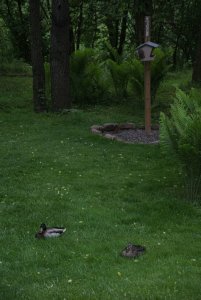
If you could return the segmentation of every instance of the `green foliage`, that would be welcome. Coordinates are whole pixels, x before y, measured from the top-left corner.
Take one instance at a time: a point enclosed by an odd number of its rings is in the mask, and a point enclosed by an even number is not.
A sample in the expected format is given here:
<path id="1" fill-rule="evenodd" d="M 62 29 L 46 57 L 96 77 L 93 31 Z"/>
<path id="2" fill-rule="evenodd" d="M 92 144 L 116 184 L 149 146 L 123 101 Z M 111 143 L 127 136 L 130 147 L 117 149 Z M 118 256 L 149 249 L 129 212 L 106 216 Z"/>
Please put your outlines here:
<path id="1" fill-rule="evenodd" d="M 13 50 L 14 52 L 13 46 L 11 42 L 9 29 L 7 28 L 5 23 L 1 17 L 0 18 L 0 55 L 0 67 L 2 70 L 2 66 L 9 62 L 13 59 Z"/>
<path id="2" fill-rule="evenodd" d="M 129 84 L 131 92 L 134 96 L 135 97 L 135 101 L 139 104 L 140 103 L 145 103 L 143 102 L 144 94 L 144 69 L 143 65 L 139 60 L 135 59 L 134 58 L 131 62 L 131 72 L 129 80 Z"/>
<path id="3" fill-rule="evenodd" d="M 109 57 L 111 58 L 106 60 L 106 66 L 109 72 L 111 80 L 112 87 L 112 91 L 117 101 L 121 101 L 130 97 L 130 98 L 135 99 L 135 103 L 141 106 L 145 102 L 143 101 L 144 95 L 144 68 L 142 63 L 137 59 L 133 59 L 127 58 L 127 60 L 122 56 L 119 55 L 116 49 L 112 48 L 109 43 L 105 43 L 106 47 L 105 58 Z M 169 53 L 161 50 L 162 49 L 158 49 L 155 53 L 155 60 L 151 64 L 151 87 L 152 103 L 154 106 L 156 94 L 168 71 L 170 66 L 168 63 Z"/>
<path id="4" fill-rule="evenodd" d="M 163 81 L 169 70 L 171 66 L 169 62 L 171 52 L 167 50 L 164 50 L 164 51 L 159 48 L 158 48 L 154 50 L 154 53 L 155 57 L 151 65 L 151 89 L 152 103 L 154 104 L 156 96 L 156 94 L 160 85 Z"/>
<path id="5" fill-rule="evenodd" d="M 0 14 L 9 30 L 10 35 L 10 39 L 14 48 L 14 57 L 18 59 L 22 59 L 25 61 L 30 63 L 30 54 L 29 31 L 29 6 L 28 1 L 1 1 L 0 6 Z"/>
<path id="6" fill-rule="evenodd" d="M 127 89 L 129 80 L 130 72 L 130 65 L 128 62 L 124 62 L 120 63 L 114 61 L 110 59 L 107 61 L 107 65 L 112 79 L 113 86 L 115 91 L 115 95 L 118 100 L 124 100 L 126 97 L 127 99 Z"/>
<path id="7" fill-rule="evenodd" d="M 2 64 L 0 66 L 0 74 L 7 75 L 18 75 L 31 76 L 32 74 L 31 66 L 28 64 L 20 60 L 14 59 L 12 61 L 8 62 L 2 62 Z"/>
<path id="8" fill-rule="evenodd" d="M 168 153 L 171 151 L 177 158 L 181 163 L 187 177 L 187 181 L 188 195 L 189 199 L 193 200 L 197 200 L 200 196 L 199 191 L 200 193 L 201 165 L 201 94 L 193 89 L 189 95 L 178 89 L 174 103 L 171 107 L 170 113 L 170 117 L 165 116 L 165 114 L 161 113 L 160 123 L 161 127 L 160 133 L 161 143 L 165 151 Z"/>
<path id="9" fill-rule="evenodd" d="M 93 49 L 86 49 L 82 50 L 79 50 L 74 53 L 71 58 L 70 67 L 71 91 L 74 103 L 83 106 L 83 105 L 94 104 L 101 102 L 104 97 L 105 92 L 103 84 L 101 80 L 102 71 L 96 57 Z"/>
<path id="10" fill-rule="evenodd" d="M 167 73 L 170 67 L 170 64 L 168 64 L 169 53 L 167 51 L 163 51 L 160 49 L 156 49 L 155 52 L 155 58 L 153 62 L 151 62 L 151 89 L 152 105 L 154 105 L 157 92 Z M 135 101 L 139 104 L 137 105 L 143 104 L 144 94 L 144 67 L 142 62 L 138 59 L 133 59 L 128 62 L 129 68 L 128 67 L 129 92 L 131 93 L 132 97 L 136 99 Z"/>
<path id="11" fill-rule="evenodd" d="M 80 106 L 112 102 L 121 102 L 126 99 L 130 98 L 135 99 L 136 103 L 143 103 L 144 93 L 144 68 L 142 63 L 137 59 L 129 59 L 127 60 L 118 54 L 116 50 L 109 46 L 106 52 L 104 52 L 106 56 L 102 55 L 98 56 L 95 50 L 89 48 L 76 51 L 71 57 L 70 67 L 71 93 L 74 103 Z M 155 95 L 169 68 L 166 64 L 167 55 L 163 51 L 159 50 L 156 54 L 155 62 L 153 62 L 152 87 L 152 95 Z M 50 73 L 49 64 L 45 63 L 46 81 L 46 90 L 47 98 L 50 98 L 51 91 L 50 80 Z M 113 59 L 107 59 L 110 55 Z M 106 62 L 102 60 L 106 58 Z"/>
<path id="12" fill-rule="evenodd" d="M 160 49 L 156 49 L 154 53 L 155 53 L 155 58 L 151 64 L 151 89 L 152 105 L 154 105 L 157 92 L 167 73 L 170 67 L 168 63 L 169 53 Z M 143 103 L 144 93 L 144 69 L 143 65 L 139 60 L 135 59 L 130 61 L 131 67 L 129 85 L 133 94 L 134 94 L 136 98 L 139 102 Z"/>
<path id="13" fill-rule="evenodd" d="M 113 46 L 117 48 L 121 38 L 123 18 L 125 14 L 125 10 L 128 10 L 126 37 L 124 44 L 124 49 L 131 49 L 135 44 L 142 29 L 143 23 L 139 22 L 139 16 L 145 14 L 149 6 L 148 11 L 152 11 L 152 39 L 162 45 L 172 47 L 173 51 L 173 58 L 175 66 L 187 63 L 192 63 L 194 57 L 198 39 L 200 19 L 200 1 L 188 1 L 170 0 L 165 3 L 163 1 L 155 0 L 152 6 L 152 2 L 117 0 L 119 1 L 106 1 L 88 0 L 86 1 L 74 0 L 69 1 L 71 14 L 71 24 L 73 31 L 73 39 L 70 41 L 76 45 L 79 32 L 81 41 L 81 46 L 86 47 L 95 47 L 100 50 L 102 47 L 103 43 L 114 40 Z M 28 1 L 2 1 L 0 3 L 0 14 L 10 31 L 12 40 L 15 50 L 15 55 L 17 58 L 30 59 L 29 54 L 29 29 L 28 22 L 29 16 L 29 6 Z M 51 17 L 51 1 L 42 1 L 41 10 L 43 45 L 45 56 L 49 58 L 49 40 Z M 77 29 L 80 25 L 81 32 Z M 109 25 L 107 20 L 110 20 Z"/>
<path id="14" fill-rule="evenodd" d="M 1 76 L 0 79 L 0 111 L 3 112 L 8 113 L 13 112 L 14 115 L 19 109 L 21 113 L 26 115 L 27 111 L 31 111 L 32 109 L 32 78 L 27 76 L 13 77 L 15 76 Z"/>
<path id="15" fill-rule="evenodd" d="M 104 58 L 105 60 L 109 59 L 117 63 L 118 64 L 122 63 L 123 61 L 122 57 L 115 48 L 113 48 L 109 42 L 105 41 L 104 44 L 105 48 L 104 49 L 105 56 Z"/>

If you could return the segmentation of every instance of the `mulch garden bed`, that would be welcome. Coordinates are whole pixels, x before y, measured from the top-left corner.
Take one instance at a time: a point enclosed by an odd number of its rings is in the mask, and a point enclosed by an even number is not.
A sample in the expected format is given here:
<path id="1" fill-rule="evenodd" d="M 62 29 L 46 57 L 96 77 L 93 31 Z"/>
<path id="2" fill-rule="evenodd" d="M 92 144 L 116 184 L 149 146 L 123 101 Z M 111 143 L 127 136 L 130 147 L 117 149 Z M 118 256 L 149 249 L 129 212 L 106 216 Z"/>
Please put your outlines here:
<path id="1" fill-rule="evenodd" d="M 143 126 L 137 126 L 133 123 L 125 123 L 121 124 L 113 123 L 105 123 L 107 124 L 99 125 L 94 125 L 91 127 L 91 131 L 95 134 L 101 135 L 108 139 L 121 141 L 121 142 L 137 144 L 154 144 L 159 143 L 159 127 L 157 126 L 153 126 L 150 135 L 147 135 Z"/>

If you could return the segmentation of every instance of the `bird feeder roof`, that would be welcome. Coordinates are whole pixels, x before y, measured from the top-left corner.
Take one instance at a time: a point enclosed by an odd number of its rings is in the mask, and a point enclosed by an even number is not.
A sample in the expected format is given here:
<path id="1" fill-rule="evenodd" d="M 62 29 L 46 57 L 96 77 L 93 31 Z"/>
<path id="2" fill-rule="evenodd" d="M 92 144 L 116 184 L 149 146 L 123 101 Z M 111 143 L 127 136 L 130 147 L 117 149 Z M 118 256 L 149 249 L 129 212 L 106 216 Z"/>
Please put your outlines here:
<path id="1" fill-rule="evenodd" d="M 142 44 L 136 48 L 137 50 L 142 48 L 146 46 L 150 47 L 151 48 L 155 48 L 159 47 L 159 44 L 153 42 L 147 41 L 149 42 L 146 42 Z"/>

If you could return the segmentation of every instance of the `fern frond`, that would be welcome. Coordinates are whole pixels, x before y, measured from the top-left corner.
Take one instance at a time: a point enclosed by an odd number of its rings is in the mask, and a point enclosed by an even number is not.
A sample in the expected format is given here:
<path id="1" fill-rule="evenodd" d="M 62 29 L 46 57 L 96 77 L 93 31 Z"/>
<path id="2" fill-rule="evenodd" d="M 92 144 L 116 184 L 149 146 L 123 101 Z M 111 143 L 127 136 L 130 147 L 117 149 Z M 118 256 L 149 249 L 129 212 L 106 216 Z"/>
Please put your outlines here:
<path id="1" fill-rule="evenodd" d="M 201 103 L 200 97 L 198 100 L 196 95 L 192 101 L 192 96 L 188 95 L 181 91 L 177 90 L 175 101 L 171 107 L 170 114 L 169 118 L 162 113 L 161 112 L 160 119 L 160 138 L 162 147 L 167 154 L 172 149 L 181 163 L 187 175 L 188 181 L 188 188 L 191 200 L 192 198 L 197 197 L 201 182 L 201 111 L 200 107 Z"/>

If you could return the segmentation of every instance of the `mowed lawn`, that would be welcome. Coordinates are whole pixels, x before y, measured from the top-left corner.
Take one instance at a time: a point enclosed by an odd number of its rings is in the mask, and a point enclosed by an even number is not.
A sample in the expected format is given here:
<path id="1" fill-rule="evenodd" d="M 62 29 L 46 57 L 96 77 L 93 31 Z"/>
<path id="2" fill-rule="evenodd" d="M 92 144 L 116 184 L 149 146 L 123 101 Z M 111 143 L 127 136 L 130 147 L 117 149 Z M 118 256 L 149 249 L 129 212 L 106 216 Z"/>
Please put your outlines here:
<path id="1" fill-rule="evenodd" d="M 31 78 L 10 78 L 0 77 L 0 158 L 1 236 L 1 252 L 0 261 L 1 277 L 0 298 L 7 300 L 95 299 L 201 299 L 201 210 L 199 205 L 194 205 L 184 200 L 185 191 L 180 170 L 175 161 L 163 155 L 159 145 L 132 145 L 108 140 L 90 133 L 90 126 L 97 123 L 133 121 L 139 120 L 134 110 L 118 107 L 104 108 L 100 107 L 63 114 L 33 114 L 31 103 Z M 68 229 L 61 238 L 48 240 L 35 240 L 35 234 L 42 222 L 50 226 L 64 226 Z M 146 246 L 146 254 L 134 260 L 121 257 L 120 252 L 130 242 Z"/>

